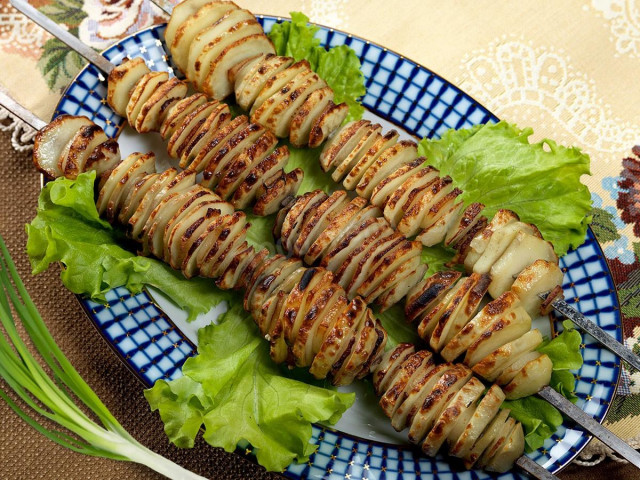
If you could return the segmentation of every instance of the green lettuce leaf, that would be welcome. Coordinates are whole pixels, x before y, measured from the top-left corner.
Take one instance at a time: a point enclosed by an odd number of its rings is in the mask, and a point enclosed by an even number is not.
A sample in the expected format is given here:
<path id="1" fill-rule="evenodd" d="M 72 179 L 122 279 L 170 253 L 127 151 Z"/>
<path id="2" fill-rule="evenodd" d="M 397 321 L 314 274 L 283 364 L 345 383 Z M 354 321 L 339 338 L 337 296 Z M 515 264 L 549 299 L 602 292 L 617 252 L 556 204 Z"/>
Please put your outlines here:
<path id="1" fill-rule="evenodd" d="M 502 121 L 496 124 L 487 124 L 466 130 L 448 131 L 438 140 L 425 139 L 420 142 L 419 153 L 427 157 L 427 162 L 440 169 L 442 173 L 452 177 L 456 185 L 464 191 L 461 197 L 467 204 L 476 201 L 486 204 L 485 215 L 490 217 L 499 209 L 510 209 L 516 212 L 523 221 L 535 224 L 541 231 L 545 239 L 551 241 L 559 255 L 564 255 L 571 246 L 576 247 L 584 241 L 587 226 L 590 221 L 591 201 L 588 189 L 579 179 L 584 174 L 589 174 L 589 157 L 576 147 L 563 147 L 548 139 L 533 144 L 528 141 L 533 129 L 520 129 L 515 125 Z"/>
<path id="2" fill-rule="evenodd" d="M 563 422 L 562 414 L 547 402 L 539 397 L 531 396 L 522 399 L 505 401 L 501 408 L 509 409 L 512 417 L 522 423 L 525 434 L 525 447 L 527 452 L 531 452 L 541 447 L 546 439 L 551 437 L 551 436 Z"/>
<path id="3" fill-rule="evenodd" d="M 159 380 L 145 395 L 153 410 L 158 410 L 165 425 L 165 432 L 173 443 L 180 447 L 192 447 L 200 427 L 204 427 L 204 439 L 213 446 L 232 451 L 246 442 L 250 443 L 259 463 L 269 470 L 280 471 L 293 461 L 306 461 L 315 448 L 310 442 L 313 422 L 335 423 L 355 399 L 355 394 L 346 394 L 306 384 L 283 376 L 270 359 L 268 345 L 260 336 L 249 314 L 242 310 L 239 299 L 231 303 L 233 307 L 219 319 L 220 324 L 207 326 L 199 331 L 198 355 L 187 360 L 182 369 L 184 377 L 173 381 Z"/>
<path id="4" fill-rule="evenodd" d="M 27 251 L 35 275 L 47 269 L 51 263 L 62 262 L 61 279 L 66 287 L 74 293 L 86 295 L 97 301 L 104 301 L 106 292 L 115 287 L 124 286 L 134 293 L 140 292 L 144 285 L 150 285 L 162 291 L 178 306 L 186 311 L 192 321 L 198 314 L 206 312 L 223 300 L 229 298 L 229 294 L 218 289 L 211 281 L 200 278 L 188 280 L 179 273 L 158 260 L 137 256 L 121 247 L 128 244 L 123 235 L 99 218 L 93 199 L 94 171 L 79 175 L 77 180 L 59 179 L 46 185 L 41 192 L 38 203 L 37 216 L 25 227 L 28 235 Z"/>
<path id="5" fill-rule="evenodd" d="M 547 354 L 552 361 L 554 366 L 554 370 L 578 370 L 583 364 L 583 358 L 580 352 L 580 346 L 582 342 L 582 336 L 570 320 L 563 321 L 563 331 L 553 339 L 544 341 L 537 349 L 539 352 Z"/>
<path id="6" fill-rule="evenodd" d="M 338 104 L 344 101 L 349 107 L 348 121 L 361 118 L 365 108 L 357 100 L 366 93 L 363 74 L 360 68 L 360 61 L 353 49 L 345 45 L 337 46 L 327 50 L 320 46 L 320 40 L 314 37 L 319 28 L 308 24 L 309 18 L 299 12 L 290 12 L 292 20 L 273 25 L 269 37 L 272 41 L 278 55 L 293 57 L 296 61 L 304 59 L 310 62 L 311 69 L 317 73 L 334 91 L 334 102 Z"/>

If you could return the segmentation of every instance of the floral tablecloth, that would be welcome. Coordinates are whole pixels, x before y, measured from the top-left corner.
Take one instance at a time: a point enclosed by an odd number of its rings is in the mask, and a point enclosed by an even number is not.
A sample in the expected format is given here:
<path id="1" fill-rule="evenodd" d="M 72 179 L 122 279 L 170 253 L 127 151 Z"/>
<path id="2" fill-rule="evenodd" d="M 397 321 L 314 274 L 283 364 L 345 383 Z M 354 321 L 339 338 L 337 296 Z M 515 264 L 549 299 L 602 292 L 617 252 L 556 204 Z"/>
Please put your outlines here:
<path id="1" fill-rule="evenodd" d="M 313 21 L 356 34 L 394 50 L 434 70 L 462 88 L 502 118 L 535 129 L 537 138 L 552 137 L 562 143 L 581 146 L 592 158 L 592 175 L 583 179 L 593 193 L 593 229 L 604 250 L 618 290 L 623 317 L 624 338 L 627 346 L 640 354 L 640 145 L 640 43 L 640 0 L 624 0 L 492 2 L 483 0 L 449 3 L 420 0 L 405 0 L 401 2 L 353 0 L 273 0 L 269 2 L 238 0 L 240 5 L 258 13 L 287 16 L 290 10 L 304 11 Z M 49 119 L 64 87 L 84 64 L 81 58 L 13 9 L 6 0 L 0 0 L 0 82 L 17 100 L 43 118 Z M 166 16 L 148 0 L 32 0 L 32 4 L 98 51 L 107 47 L 116 40 L 151 24 L 165 22 Z M 640 372 L 625 368 L 617 395 L 606 421 L 608 427 L 635 447 L 640 447 Z M 26 149 L 33 133 L 0 110 L 0 128 L 12 131 L 15 148 Z M 590 452 L 601 451 L 597 443 L 592 443 Z"/>

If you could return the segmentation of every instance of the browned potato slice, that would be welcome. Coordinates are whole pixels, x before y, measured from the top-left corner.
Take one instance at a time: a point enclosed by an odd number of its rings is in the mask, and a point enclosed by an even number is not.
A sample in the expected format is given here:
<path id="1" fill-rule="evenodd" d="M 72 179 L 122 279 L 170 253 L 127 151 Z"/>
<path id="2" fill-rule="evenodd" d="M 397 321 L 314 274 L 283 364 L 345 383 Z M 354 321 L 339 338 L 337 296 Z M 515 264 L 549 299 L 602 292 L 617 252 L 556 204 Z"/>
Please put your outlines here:
<path id="1" fill-rule="evenodd" d="M 283 71 L 276 76 L 284 76 L 290 79 L 280 88 L 262 100 L 260 104 L 256 103 L 256 108 L 252 110 L 251 118 L 253 122 L 260 123 L 274 132 L 276 136 L 281 137 L 274 129 L 275 121 L 269 122 L 269 120 L 277 106 L 281 108 L 286 105 L 287 100 L 291 101 L 291 96 L 299 89 L 307 85 L 307 81 L 317 76 L 306 66 L 297 73 L 291 78 L 287 75 L 293 71 L 293 67 Z"/>
<path id="2" fill-rule="evenodd" d="M 374 371 L 372 381 L 376 395 L 381 396 L 388 390 L 390 384 L 402 367 L 406 359 L 415 352 L 415 347 L 413 344 L 401 343 L 394 348 L 386 352 L 383 356 L 381 361 Z"/>
<path id="3" fill-rule="evenodd" d="M 141 200 L 137 206 L 133 206 L 134 212 L 129 218 L 128 223 L 131 237 L 136 240 L 140 240 L 140 236 L 143 228 L 151 212 L 156 206 L 156 199 L 159 193 L 176 177 L 177 173 L 175 169 L 171 168 L 162 172 Z"/>
<path id="4" fill-rule="evenodd" d="M 418 265 L 413 268 L 413 270 L 407 270 L 407 272 L 397 276 L 395 280 L 395 284 L 378 298 L 378 302 L 380 306 L 380 311 L 383 312 L 392 306 L 400 302 L 408 293 L 411 289 L 423 279 L 428 269 L 428 265 L 422 263 L 418 259 Z"/>
<path id="5" fill-rule="evenodd" d="M 488 287 L 491 280 L 489 275 L 473 274 L 467 278 L 452 298 L 444 311 L 440 317 L 432 333 L 430 340 L 430 346 L 438 352 L 468 323 L 470 318 L 474 315 Z"/>
<path id="6" fill-rule="evenodd" d="M 513 211 L 502 209 L 497 212 L 484 230 L 475 235 L 469 244 L 470 249 L 465 259 L 465 266 L 470 270 L 484 252 L 491 241 L 493 234 L 497 231 L 508 225 L 519 221 L 519 217 Z"/>
<path id="7" fill-rule="evenodd" d="M 451 178 L 447 176 L 431 184 L 424 189 L 418 192 L 414 199 L 406 209 L 404 214 L 398 223 L 398 230 L 408 236 L 414 236 L 420 229 L 429 226 L 442 215 L 448 204 L 454 201 L 461 192 L 459 189 L 453 187 Z"/>
<path id="8" fill-rule="evenodd" d="M 173 158 L 179 158 L 188 145 L 191 139 L 193 138 L 212 112 L 215 110 L 219 103 L 216 100 L 202 104 L 185 117 L 175 130 L 168 142 L 167 149 L 168 154 Z M 181 167 L 186 167 L 181 162 Z"/>
<path id="9" fill-rule="evenodd" d="M 334 95 L 333 90 L 327 86 L 323 87 L 312 92 L 305 98 L 303 103 L 297 109 L 291 118 L 289 137 L 292 144 L 298 147 L 302 147 L 307 146 L 313 121 L 326 108 L 329 103 L 333 101 Z"/>
<path id="10" fill-rule="evenodd" d="M 410 441 L 415 444 L 422 442 L 433 426 L 436 420 L 446 405 L 455 394 L 472 376 L 472 371 L 462 365 L 458 364 L 448 371 L 441 377 L 428 394 L 419 410 L 414 416 L 411 423 L 408 436 Z"/>
<path id="11" fill-rule="evenodd" d="M 551 291 L 555 288 L 562 285 L 563 277 L 562 271 L 556 263 L 540 259 L 538 259 L 521 271 L 511 287 L 511 290 L 519 297 L 523 307 L 533 318 L 546 312 L 541 312 L 542 301 L 538 296 L 538 294 Z"/>
<path id="12" fill-rule="evenodd" d="M 139 179 L 147 174 L 155 172 L 155 155 L 151 152 L 140 156 L 120 179 L 113 189 L 109 197 L 105 211 L 105 215 L 110 222 L 114 221 L 120 210 L 122 203 L 126 197 L 126 193 L 135 183 Z M 115 180 L 110 177 L 110 180 Z"/>
<path id="13" fill-rule="evenodd" d="M 212 21 L 207 23 L 195 36 L 187 47 L 187 60 L 185 64 L 186 69 L 185 73 L 188 79 L 196 86 L 200 85 L 200 81 L 203 77 L 202 72 L 215 56 L 221 52 L 223 48 L 239 38 L 247 35 L 239 32 L 249 26 L 249 34 L 260 33 L 262 29 L 252 14 L 243 8 L 242 9 L 228 10 L 218 17 L 212 17 Z"/>
<path id="14" fill-rule="evenodd" d="M 181 157 L 180 164 L 189 165 L 198 154 L 208 143 L 218 130 L 230 123 L 232 115 L 227 104 L 221 102 L 210 114 L 195 134 L 192 135 L 187 145 L 182 152 Z"/>
<path id="15" fill-rule="evenodd" d="M 277 139 L 272 132 L 267 131 L 249 147 L 237 155 L 227 168 L 224 175 L 220 180 L 216 188 L 216 192 L 225 200 L 229 198 L 247 176 L 249 172 L 271 152 L 275 147 L 277 143 Z"/>
<path id="16" fill-rule="evenodd" d="M 83 169 L 85 172 L 87 171 L 96 170 L 96 176 L 99 177 L 105 172 L 111 170 L 120 162 L 121 158 L 118 142 L 114 139 L 108 139 L 107 141 L 97 146 L 89 155 L 86 159 Z"/>
<path id="17" fill-rule="evenodd" d="M 360 224 L 349 232 L 333 249 L 328 251 L 322 258 L 321 265 L 334 272 L 336 281 L 342 285 L 348 285 L 351 281 L 356 268 L 360 262 L 365 256 L 370 254 L 370 249 L 378 240 L 386 238 L 393 235 L 393 231 L 383 219 L 379 218 L 370 218 Z"/>
<path id="18" fill-rule="evenodd" d="M 475 218 L 471 219 L 471 226 L 460 238 L 456 239 L 455 248 L 457 252 L 452 260 L 454 263 L 463 264 L 470 249 L 469 245 L 473 238 L 487 226 L 487 218 L 481 215 L 477 215 Z M 467 216 L 463 214 L 463 220 Z"/>
<path id="19" fill-rule="evenodd" d="M 473 371 L 484 378 L 490 381 L 494 381 L 510 364 L 514 362 L 518 355 L 534 351 L 543 342 L 543 337 L 537 328 L 526 333 L 521 337 L 503 345 L 488 355 L 473 367 Z"/>
<path id="20" fill-rule="evenodd" d="M 471 203 L 459 214 L 454 223 L 448 230 L 444 240 L 446 246 L 456 246 L 478 222 L 482 218 L 481 213 L 484 207 L 484 205 L 480 203 Z"/>
<path id="21" fill-rule="evenodd" d="M 208 136 L 208 141 L 204 147 L 198 152 L 194 152 L 195 158 L 188 168 L 199 173 L 204 170 L 213 156 L 226 144 L 229 139 L 242 130 L 248 125 L 248 120 L 246 116 L 242 115 L 232 120 L 212 135 Z"/>
<path id="22" fill-rule="evenodd" d="M 101 186 L 96 203 L 96 207 L 101 217 L 105 212 L 109 203 L 114 190 L 121 180 L 125 179 L 130 168 L 135 164 L 138 159 L 142 158 L 145 155 L 141 153 L 135 153 L 128 156 L 118 165 L 112 170 L 105 181 Z"/>
<path id="23" fill-rule="evenodd" d="M 375 161 L 383 151 L 397 143 L 399 136 L 396 130 L 391 130 L 383 136 L 382 135 L 376 136 L 374 143 L 365 150 L 348 174 L 343 183 L 344 187 L 349 190 L 354 190 L 362 178 L 366 171 Z M 373 203 L 378 206 L 382 206 L 382 203 Z"/>
<path id="24" fill-rule="evenodd" d="M 311 148 L 318 148 L 344 121 L 348 114 L 349 108 L 346 103 L 335 104 L 331 100 L 327 106 L 315 119 L 312 123 L 309 135 L 309 141 L 308 146 Z"/>
<path id="25" fill-rule="evenodd" d="M 160 128 L 160 134 L 164 140 L 172 136 L 178 126 L 182 124 L 184 118 L 206 102 L 206 96 L 200 93 L 196 93 L 185 98 L 175 103 L 169 110 Z"/>
<path id="26" fill-rule="evenodd" d="M 203 6 L 211 2 L 211 0 L 185 0 L 174 6 L 174 7 L 165 31 L 165 38 L 166 44 L 170 47 L 174 42 L 178 30 L 183 24 Z M 232 2 L 224 2 L 220 1 L 219 3 L 224 3 L 239 8 Z"/>
<path id="27" fill-rule="evenodd" d="M 60 115 L 37 133 L 34 140 L 33 159 L 34 164 L 38 170 L 48 175 L 53 179 L 64 175 L 59 165 L 59 161 L 68 149 L 70 143 L 77 133 L 82 127 L 89 126 L 93 124 L 88 118 L 84 117 L 64 115 Z"/>
<path id="28" fill-rule="evenodd" d="M 432 354 L 426 350 L 422 350 L 407 356 L 400 366 L 397 373 L 393 377 L 391 381 L 381 397 L 379 403 L 383 411 L 390 419 L 394 414 L 399 406 L 403 403 L 412 387 L 418 381 L 426 376 L 435 366 Z"/>
<path id="29" fill-rule="evenodd" d="M 198 88 L 202 88 L 203 83 L 210 71 L 210 66 L 225 49 L 236 42 L 251 35 L 256 35 L 263 34 L 262 28 L 250 12 L 243 10 L 237 10 L 229 13 L 229 18 L 230 22 L 220 22 L 220 25 L 215 25 L 209 29 L 201 32 L 203 42 L 199 42 L 190 46 L 190 57 L 193 56 L 193 63 L 190 63 L 191 69 L 187 73 Z"/>
<path id="30" fill-rule="evenodd" d="M 360 322 L 364 321 L 368 311 L 366 304 L 359 298 L 355 298 L 349 303 L 347 307 L 336 320 L 333 326 L 327 333 L 323 342 L 310 367 L 310 373 L 317 378 L 325 378 L 336 362 L 351 351 L 355 342 L 354 333 L 359 326 Z"/>
<path id="31" fill-rule="evenodd" d="M 220 217 L 224 220 L 223 228 L 219 233 L 213 247 L 207 251 L 203 250 L 204 255 L 198 257 L 203 259 L 197 263 L 202 276 L 212 278 L 216 278 L 224 273 L 224 268 L 223 259 L 230 259 L 234 256 L 237 249 L 242 247 L 242 243 L 249 225 L 243 212 L 235 212 L 233 215 Z"/>
<path id="32" fill-rule="evenodd" d="M 142 77 L 132 90 L 129 101 L 126 108 L 126 114 L 129 125 L 135 126 L 137 118 L 143 106 L 161 84 L 165 82 L 170 78 L 167 72 L 160 72 L 152 71 L 142 76 Z"/>
<path id="33" fill-rule="evenodd" d="M 256 193 L 256 202 L 252 210 L 254 214 L 261 216 L 269 215 L 277 212 L 286 198 L 293 198 L 300 187 L 305 174 L 302 169 L 297 168 L 290 172 L 278 175 L 276 179 L 259 187 Z"/>
<path id="34" fill-rule="evenodd" d="M 494 263 L 497 261 L 514 239 L 519 232 L 533 233 L 531 227 L 527 224 L 517 221 L 509 224 L 493 232 L 487 245 L 482 254 L 475 260 L 473 254 L 474 252 L 472 247 L 465 260 L 465 267 L 471 266 L 474 272 L 485 273 L 489 272 Z"/>
<path id="35" fill-rule="evenodd" d="M 245 241 L 241 247 L 238 247 L 239 253 L 234 256 L 227 266 L 224 272 L 216 281 L 216 285 L 221 289 L 226 290 L 238 287 L 239 272 L 241 272 L 244 265 L 250 261 L 251 257 L 255 255 L 255 249 Z"/>
<path id="36" fill-rule="evenodd" d="M 144 75 L 150 73 L 150 69 L 146 65 L 144 59 L 140 57 L 132 59 L 124 59 L 123 62 L 112 70 L 108 77 L 107 92 L 107 102 L 115 112 L 121 116 L 125 116 L 127 112 L 127 105 L 129 102 L 132 90 Z"/>
<path id="37" fill-rule="evenodd" d="M 193 202 L 193 195 L 202 194 L 202 188 L 196 185 L 185 191 L 167 195 L 156 207 L 151 213 L 143 230 L 144 246 L 145 251 L 148 251 L 158 258 L 162 259 L 164 250 L 164 237 L 165 227 L 187 206 Z"/>
<path id="38" fill-rule="evenodd" d="M 489 423 L 493 420 L 505 398 L 505 394 L 497 385 L 493 385 L 487 392 L 480 402 L 471 419 L 456 442 L 449 451 L 450 455 L 462 458 L 468 455 L 477 439 L 478 439 Z"/>
<path id="39" fill-rule="evenodd" d="M 370 218 L 380 218 L 380 210 L 370 205 L 365 205 L 362 209 L 349 219 L 347 222 L 343 223 L 343 228 L 332 240 L 328 245 L 328 249 L 331 250 L 337 247 L 338 245 L 353 229 Z"/>
<path id="40" fill-rule="evenodd" d="M 422 450 L 428 456 L 434 457 L 452 430 L 455 424 L 465 411 L 470 409 L 484 391 L 484 385 L 477 378 L 471 377 L 452 398 L 440 414 L 422 444 Z"/>
<path id="41" fill-rule="evenodd" d="M 251 70 L 256 66 L 263 62 L 265 58 L 268 54 L 263 53 L 258 55 L 251 57 L 235 65 L 229 70 L 228 77 L 230 82 L 234 84 L 234 90 L 236 85 L 240 82 L 240 80 L 246 76 L 247 72 Z"/>
<path id="42" fill-rule="evenodd" d="M 277 170 L 284 168 L 289 158 L 289 150 L 285 145 L 276 149 L 250 170 L 246 177 L 240 184 L 230 200 L 236 209 L 243 209 L 253 202 L 262 183 L 262 179 L 268 178 L 274 174 Z"/>
<path id="43" fill-rule="evenodd" d="M 260 53 L 275 53 L 273 45 L 267 36 L 262 33 L 258 33 L 241 38 L 225 48 L 210 64 L 208 73 L 202 84 L 202 88 L 204 92 L 213 98 L 217 99 L 221 99 L 226 97 L 233 92 L 233 87 L 228 78 L 228 72 L 234 65 Z"/>
<path id="44" fill-rule="evenodd" d="M 151 131 L 157 131 L 160 127 L 170 108 L 180 100 L 184 98 L 187 92 L 187 84 L 176 78 L 174 76 L 166 82 L 160 85 L 143 105 L 136 119 L 135 128 L 137 132 L 144 133 Z"/>
<path id="45" fill-rule="evenodd" d="M 417 155 L 417 146 L 415 142 L 404 140 L 385 150 L 381 154 L 367 170 L 356 188 L 356 192 L 360 195 L 366 198 L 370 198 L 374 188 L 385 178 L 399 168 L 415 159 Z"/>
<path id="46" fill-rule="evenodd" d="M 446 185 L 439 176 L 439 171 L 432 167 L 428 166 L 419 170 L 406 179 L 403 183 L 399 185 L 389 197 L 384 206 L 384 215 L 394 229 L 399 224 L 406 211 L 417 198 L 426 191 L 431 188 L 436 193 Z"/>
<path id="47" fill-rule="evenodd" d="M 313 73 L 306 78 L 302 84 L 298 84 L 284 99 L 272 109 L 265 120 L 265 125 L 272 130 L 279 138 L 284 138 L 289 136 L 291 126 L 294 115 L 309 95 L 318 90 L 327 86 L 325 82 L 317 74 Z"/>
<path id="48" fill-rule="evenodd" d="M 359 120 L 347 124 L 332 136 L 331 140 L 324 146 L 319 158 L 322 169 L 326 172 L 342 162 L 353 150 L 360 141 L 369 131 L 370 121 L 366 120 Z"/>
<path id="49" fill-rule="evenodd" d="M 109 140 L 102 128 L 94 124 L 82 126 L 74 136 L 68 143 L 58 161 L 58 166 L 66 178 L 70 178 L 75 179 L 81 173 L 85 171 L 85 162 L 92 152 L 100 145 Z"/>
<path id="50" fill-rule="evenodd" d="M 277 254 L 273 256 L 265 258 L 262 262 L 253 269 L 247 279 L 247 287 L 244 294 L 243 301 L 244 309 L 249 311 L 255 308 L 253 296 L 263 279 L 267 277 L 273 271 L 285 264 L 287 258 L 283 255 Z"/>
<path id="51" fill-rule="evenodd" d="M 293 58 L 287 57 L 277 56 L 271 53 L 264 54 L 264 59 L 255 64 L 249 71 L 243 73 L 245 77 L 237 77 L 235 84 L 235 94 L 238 105 L 244 110 L 250 110 L 260 92 L 261 92 L 265 85 L 271 78 L 290 66 L 293 62 Z"/>
<path id="52" fill-rule="evenodd" d="M 418 325 L 417 330 L 420 337 L 426 341 L 431 336 L 441 317 L 445 312 L 451 300 L 462 287 L 467 279 L 466 277 L 461 277 L 452 288 L 450 288 L 438 302 L 434 304 L 430 310 L 424 312 Z"/>
<path id="53" fill-rule="evenodd" d="M 321 190 L 315 190 L 306 193 L 296 199 L 290 207 L 281 227 L 281 238 L 283 248 L 288 252 L 292 252 L 295 243 L 303 230 L 303 226 L 306 221 L 315 211 L 320 206 L 328 199 L 327 195 Z"/>
<path id="54" fill-rule="evenodd" d="M 412 382 L 412 385 L 407 385 L 405 399 L 396 409 L 392 418 L 392 426 L 396 431 L 400 431 L 411 425 L 416 414 L 418 414 L 426 398 L 444 374 L 456 368 L 454 365 L 446 363 L 437 365 L 433 368 L 428 370 L 424 375 Z"/>
<path id="55" fill-rule="evenodd" d="M 416 270 L 421 270 L 423 274 L 426 272 L 426 268 L 421 263 L 420 256 L 416 255 L 411 257 L 402 263 L 382 280 L 371 293 L 366 296 L 365 300 L 370 303 L 374 302 L 381 303 L 380 297 L 388 291 L 402 285 L 405 280 L 408 277 L 415 277 L 419 280 L 418 275 L 415 275 Z M 407 291 L 410 287 L 402 287 Z M 379 310 L 384 312 L 384 307 Z M 387 309 L 390 305 L 386 305 Z"/>
<path id="56" fill-rule="evenodd" d="M 524 452 L 524 435 L 521 423 L 517 423 L 507 440 L 502 447 L 489 462 L 486 466 L 486 469 L 490 471 L 500 472 L 502 473 L 512 469 L 515 462 Z"/>
<path id="57" fill-rule="evenodd" d="M 382 128 L 380 124 L 371 124 L 366 127 L 365 133 L 360 139 L 356 145 L 340 163 L 336 164 L 336 168 L 332 174 L 332 179 L 336 182 L 340 182 L 351 170 L 368 151 L 378 139 L 382 138 L 380 134 Z"/>
<path id="58" fill-rule="evenodd" d="M 415 160 L 408 163 L 398 169 L 386 177 L 373 189 L 370 201 L 373 204 L 380 207 L 384 207 L 393 193 L 398 189 L 411 177 L 424 168 L 425 158 L 421 156 Z M 377 154 L 376 159 L 380 156 Z M 395 145 L 395 141 L 391 146 Z M 383 149 L 380 154 L 384 151 Z"/>
<path id="59" fill-rule="evenodd" d="M 235 158 L 239 154 L 252 145 L 265 131 L 263 127 L 255 123 L 251 123 L 229 138 L 214 155 L 212 155 L 203 172 L 203 179 L 202 183 L 206 188 L 214 189 L 220 179 L 224 174 L 226 168 Z"/>
<path id="60" fill-rule="evenodd" d="M 489 287 L 489 293 L 495 298 L 505 291 L 511 288 L 515 278 L 528 266 L 538 260 L 545 260 L 555 264 L 559 261 L 551 243 L 520 230 L 512 241 L 502 254 L 491 267 L 490 272 L 492 277 L 492 281 Z"/>
<path id="61" fill-rule="evenodd" d="M 431 225 L 423 230 L 415 239 L 419 241 L 425 246 L 429 247 L 441 243 L 443 241 L 448 230 L 452 227 L 463 207 L 463 201 L 455 202 L 455 199 L 452 201 L 448 201 L 448 205 L 440 210 L 441 214 L 440 218 Z"/>
<path id="62" fill-rule="evenodd" d="M 509 437 L 509 436 L 516 426 L 516 422 L 513 418 L 509 417 L 503 423 L 499 425 L 498 431 L 494 438 L 485 449 L 476 463 L 476 468 L 485 468 L 486 465 L 502 447 Z M 500 415 L 499 413 L 496 417 L 497 419 Z"/>
<path id="63" fill-rule="evenodd" d="M 195 201 L 178 216 L 167 224 L 165 228 L 164 241 L 164 260 L 169 263 L 172 267 L 178 269 L 181 267 L 190 247 L 199 237 L 213 219 L 223 214 L 221 209 L 226 206 L 226 202 L 222 202 L 208 198 L 206 195 L 199 198 Z M 234 210 L 228 206 L 224 214 L 229 214 Z"/>
<path id="64" fill-rule="evenodd" d="M 464 458 L 464 464 L 467 469 L 471 469 L 475 463 L 494 441 L 499 438 L 500 432 L 502 431 L 509 416 L 510 410 L 506 409 L 499 410 L 499 412 L 487 427 L 475 443 L 472 448 Z"/>
<path id="65" fill-rule="evenodd" d="M 491 325 L 506 316 L 516 308 L 520 306 L 520 302 L 517 296 L 511 292 L 505 292 L 505 293 L 485 306 L 464 328 L 451 339 L 440 353 L 442 357 L 448 361 L 452 361 L 467 350 L 473 343 L 479 339 L 484 332 L 489 330 Z"/>
<path id="66" fill-rule="evenodd" d="M 472 343 L 466 352 L 464 363 L 469 366 L 472 367 L 492 352 L 501 346 L 520 337 L 530 330 L 531 326 L 531 319 L 524 309 L 518 306 L 509 314 L 499 319 L 491 324 L 488 329 L 481 334 L 479 339 Z"/>
<path id="67" fill-rule="evenodd" d="M 252 118 L 265 102 L 301 74 L 310 74 L 311 72 L 310 66 L 308 60 L 301 60 L 285 68 L 280 70 L 267 79 L 259 93 L 257 95 L 251 108 L 250 113 Z"/>
<path id="68" fill-rule="evenodd" d="M 516 375 L 504 388 L 506 398 L 510 400 L 522 398 L 532 395 L 540 391 L 544 387 L 548 385 L 551 379 L 553 365 L 549 357 L 545 354 L 543 354 L 525 364 Z"/>
<path id="69" fill-rule="evenodd" d="M 153 185 L 159 178 L 160 174 L 156 173 L 151 173 L 144 176 L 137 180 L 133 186 L 129 190 L 122 203 L 122 207 L 118 216 L 119 223 L 126 225 L 140 203 Z"/>
<path id="70" fill-rule="evenodd" d="M 312 243 L 340 210 L 343 207 L 349 202 L 346 192 L 341 190 L 333 193 L 325 200 L 319 206 L 315 207 L 311 215 L 305 219 L 303 224 L 298 230 L 298 236 L 293 246 L 293 253 L 304 258 Z M 334 268 L 330 270 L 335 272 Z"/>
<path id="71" fill-rule="evenodd" d="M 305 261 L 311 264 L 321 258 L 330 245 L 337 236 L 345 232 L 344 226 L 368 204 L 364 199 L 357 197 L 352 200 L 339 212 L 333 218 L 325 229 L 318 235 L 309 248 L 305 256 Z"/>
<path id="72" fill-rule="evenodd" d="M 398 248 L 391 251 L 378 261 L 378 258 L 373 258 L 370 264 L 372 269 L 362 271 L 368 276 L 358 286 L 358 281 L 352 282 L 350 286 L 356 286 L 358 294 L 364 297 L 368 302 L 372 301 L 389 286 L 387 280 L 392 281 L 394 272 L 401 273 L 403 264 L 409 260 L 420 256 L 422 250 L 421 245 L 417 242 L 405 241 L 400 244 Z"/>
<path id="73" fill-rule="evenodd" d="M 237 9 L 236 5 L 230 2 L 212 1 L 201 5 L 187 16 L 176 29 L 172 39 L 171 43 L 167 43 L 170 49 L 175 64 L 179 67 L 182 72 L 187 73 L 189 58 L 189 48 L 198 33 L 217 21 L 228 11 Z M 167 32 L 164 36 L 168 41 Z"/>
<path id="74" fill-rule="evenodd" d="M 281 255 L 283 259 L 280 263 L 276 265 L 272 263 L 266 271 L 264 269 L 261 276 L 252 281 L 253 286 L 247 295 L 245 295 L 246 302 L 249 311 L 258 311 L 262 306 L 266 299 L 273 294 L 286 279 L 291 274 L 302 267 L 302 263 L 298 258 L 287 259 Z M 269 330 L 261 327 L 262 333 Z"/>
<path id="75" fill-rule="evenodd" d="M 424 313 L 432 310 L 436 304 L 440 303 L 448 290 L 458 281 L 462 274 L 458 271 L 442 271 L 430 276 L 414 286 L 408 293 L 405 304 L 405 316 L 408 322 L 414 322 L 421 317 Z"/>

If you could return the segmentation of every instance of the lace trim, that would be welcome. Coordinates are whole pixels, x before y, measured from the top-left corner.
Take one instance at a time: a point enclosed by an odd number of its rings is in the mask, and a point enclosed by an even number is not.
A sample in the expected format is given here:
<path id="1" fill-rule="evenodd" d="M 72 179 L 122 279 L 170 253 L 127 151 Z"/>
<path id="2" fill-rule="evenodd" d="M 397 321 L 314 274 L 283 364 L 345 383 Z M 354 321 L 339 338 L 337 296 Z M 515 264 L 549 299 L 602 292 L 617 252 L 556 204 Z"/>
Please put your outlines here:
<path id="1" fill-rule="evenodd" d="M 607 458 L 609 458 L 620 463 L 628 463 L 628 461 L 621 457 L 615 452 L 600 441 L 594 438 L 573 462 L 574 463 L 581 466 L 590 467 L 598 464 Z M 627 441 L 627 442 L 632 448 L 636 449 L 640 448 L 640 436 Z"/>
<path id="2" fill-rule="evenodd" d="M 7 110 L 0 105 L 0 131 L 7 132 L 12 132 L 11 143 L 15 151 L 22 152 L 32 151 L 33 147 L 33 140 L 37 132 L 37 131 L 13 115 Z"/>

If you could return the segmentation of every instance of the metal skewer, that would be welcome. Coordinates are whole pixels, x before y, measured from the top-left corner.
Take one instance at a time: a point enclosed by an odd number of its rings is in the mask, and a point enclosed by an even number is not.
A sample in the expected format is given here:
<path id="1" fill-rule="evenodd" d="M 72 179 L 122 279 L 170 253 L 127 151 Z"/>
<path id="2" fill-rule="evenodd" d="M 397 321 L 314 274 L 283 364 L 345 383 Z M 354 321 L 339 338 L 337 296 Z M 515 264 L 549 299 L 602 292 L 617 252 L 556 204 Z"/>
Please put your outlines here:
<path id="1" fill-rule="evenodd" d="M 168 15 L 171 15 L 173 10 L 174 6 L 172 3 L 167 0 L 152 0 L 153 5 L 154 4 Z"/>
<path id="2" fill-rule="evenodd" d="M 554 310 L 569 319 L 580 328 L 589 334 L 623 360 L 627 362 L 636 369 L 640 371 L 640 357 L 636 355 L 630 350 L 607 333 L 600 327 L 581 313 L 572 307 L 564 300 L 557 300 L 552 303 Z M 547 294 L 539 294 L 540 298 L 546 299 Z"/>
<path id="3" fill-rule="evenodd" d="M 549 387 L 545 387 L 538 395 L 548 401 L 566 415 L 570 417 L 587 431 L 598 438 L 611 448 L 615 450 L 640 469 L 640 455 L 621 439 L 594 420 L 568 400 Z M 65 43 L 99 69 L 108 74 L 115 66 L 104 57 L 85 45 L 78 39 L 57 25 L 35 9 L 24 0 L 10 0 L 12 5 L 18 10 Z M 553 480 L 558 478 L 527 457 L 521 456 L 516 463 L 524 470 L 541 480 Z M 166 0 L 153 1 L 168 14 L 173 9 L 172 5 Z M 28 123 L 27 119 L 20 117 Z M 13 101 L 9 104 L 17 104 Z M 4 101 L 0 97 L 0 102 Z"/>

